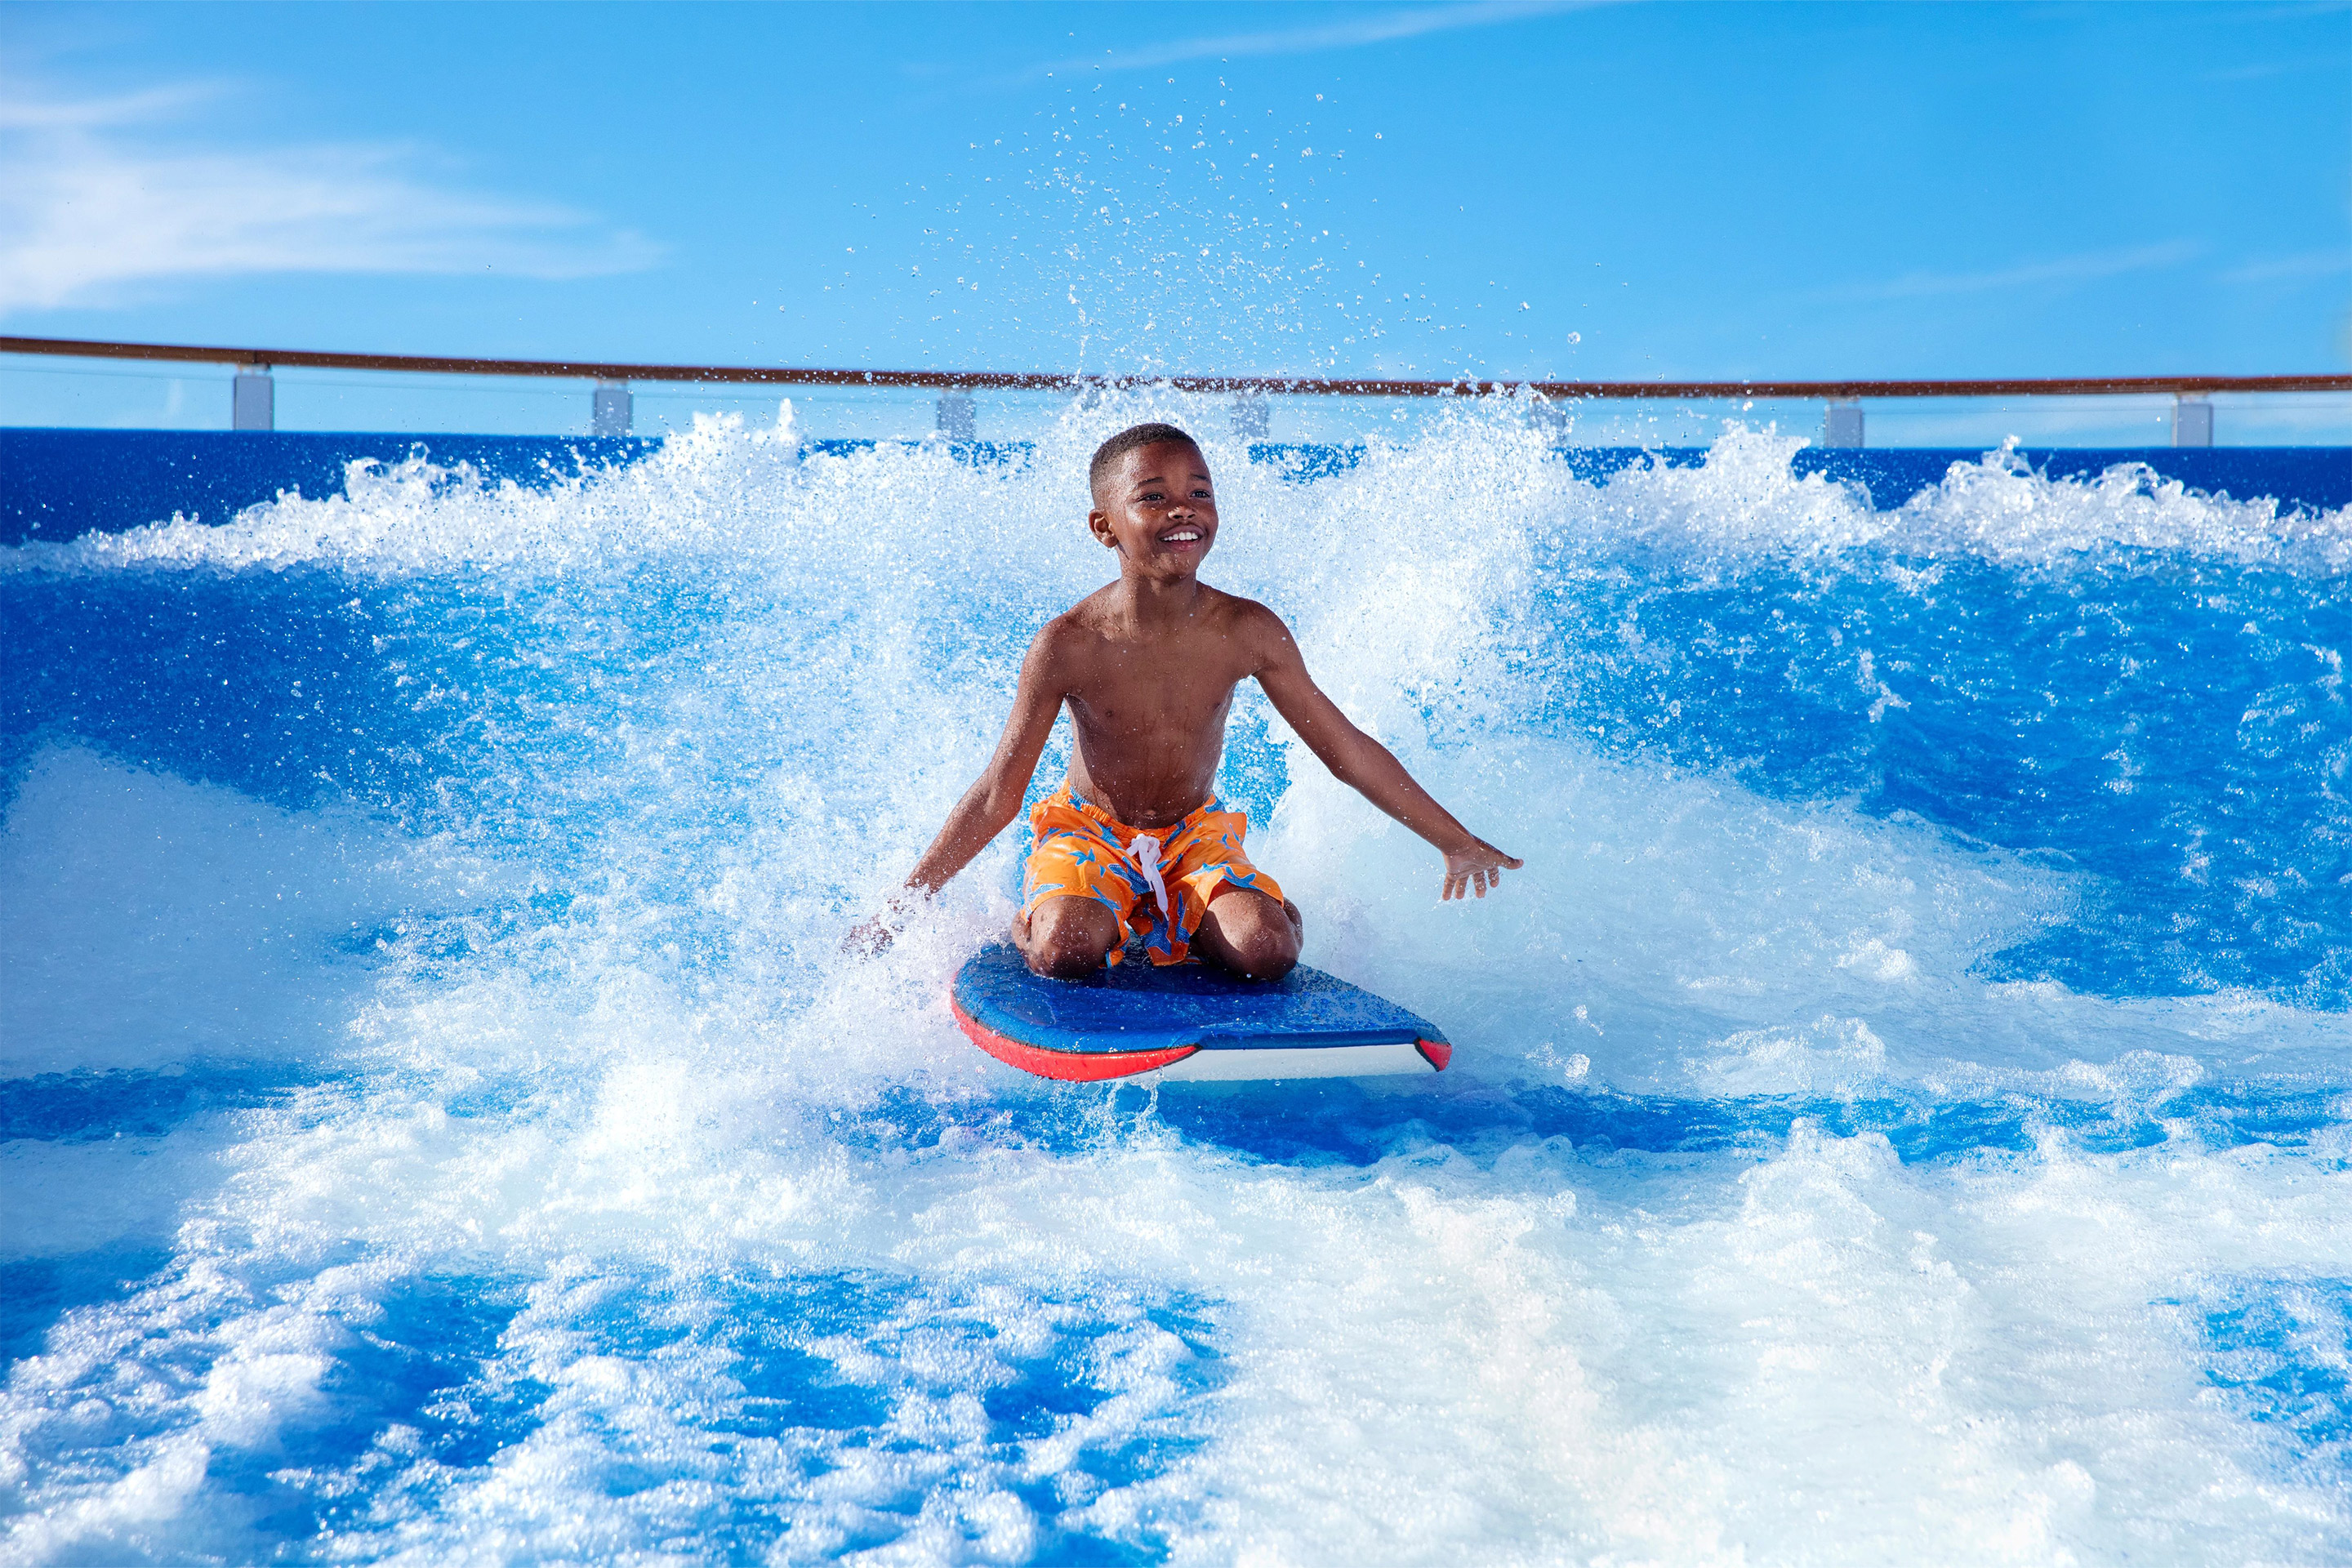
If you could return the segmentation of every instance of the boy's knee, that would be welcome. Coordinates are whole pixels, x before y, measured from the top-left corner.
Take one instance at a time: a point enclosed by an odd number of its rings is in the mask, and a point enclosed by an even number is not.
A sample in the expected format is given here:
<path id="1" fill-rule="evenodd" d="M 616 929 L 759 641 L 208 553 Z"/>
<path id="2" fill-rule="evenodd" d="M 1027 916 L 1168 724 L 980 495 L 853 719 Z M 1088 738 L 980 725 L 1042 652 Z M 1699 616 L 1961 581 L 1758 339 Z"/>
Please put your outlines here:
<path id="1" fill-rule="evenodd" d="M 1287 974 L 1297 964 L 1299 955 L 1299 944 L 1295 935 L 1286 925 L 1263 928 L 1238 945 L 1244 973 L 1252 979 L 1275 980 Z"/>
<path id="2" fill-rule="evenodd" d="M 1262 897 L 1246 899 L 1227 899 L 1222 910 L 1221 931 L 1231 956 L 1230 963 L 1247 977 L 1259 980 L 1279 979 L 1296 966 L 1300 953 L 1300 933 L 1292 908 Z"/>
<path id="3" fill-rule="evenodd" d="M 1108 946 L 1097 947 L 1085 943 L 1047 944 L 1030 954 L 1032 971 L 1043 977 L 1067 980 L 1084 979 L 1103 967 Z"/>
<path id="4" fill-rule="evenodd" d="M 1106 907 L 1087 900 L 1055 899 L 1042 906 L 1030 920 L 1030 940 L 1024 945 L 1032 971 L 1045 977 L 1068 980 L 1082 979 L 1100 968 L 1118 934 L 1117 920 Z"/>

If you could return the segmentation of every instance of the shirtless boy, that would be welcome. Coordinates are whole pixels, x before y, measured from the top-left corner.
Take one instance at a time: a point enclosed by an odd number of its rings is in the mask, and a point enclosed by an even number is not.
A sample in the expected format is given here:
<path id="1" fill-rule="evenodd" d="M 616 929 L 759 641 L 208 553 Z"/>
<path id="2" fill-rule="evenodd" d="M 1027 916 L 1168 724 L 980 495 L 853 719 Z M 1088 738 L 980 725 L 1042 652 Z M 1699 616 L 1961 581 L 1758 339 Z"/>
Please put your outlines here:
<path id="1" fill-rule="evenodd" d="M 1472 835 L 1421 788 L 1387 749 L 1353 725 L 1313 681 L 1286 626 L 1265 606 L 1201 584 L 1196 574 L 1215 541 L 1220 521 L 1208 463 L 1191 437 L 1171 425 L 1147 423 L 1103 443 L 1090 464 L 1090 531 L 1118 557 L 1119 577 L 1044 626 L 1024 658 L 1012 713 L 986 771 L 963 796 L 906 882 L 910 896 L 929 897 L 963 868 L 1015 816 L 1059 710 L 1067 704 L 1077 740 L 1063 787 L 1030 813 L 1035 840 L 1012 936 L 1037 974 L 1076 980 L 1119 959 L 1129 937 L 1142 934 L 1152 963 L 1173 964 L 1194 953 L 1250 979 L 1278 979 L 1297 963 L 1304 930 L 1299 911 L 1243 853 L 1245 817 L 1212 796 L 1234 687 L 1255 678 L 1276 710 L 1335 774 L 1444 855 L 1444 899 L 1479 895 L 1523 863 Z M 869 947 L 888 940 L 884 916 L 852 934 Z"/>

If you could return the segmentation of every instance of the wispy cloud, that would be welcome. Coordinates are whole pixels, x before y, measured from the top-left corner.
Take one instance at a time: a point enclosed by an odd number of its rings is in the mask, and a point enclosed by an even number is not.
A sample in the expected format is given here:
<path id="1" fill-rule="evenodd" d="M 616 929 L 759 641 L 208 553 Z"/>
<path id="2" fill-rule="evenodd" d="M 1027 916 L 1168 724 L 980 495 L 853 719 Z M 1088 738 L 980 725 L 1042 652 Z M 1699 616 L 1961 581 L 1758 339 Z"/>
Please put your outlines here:
<path id="1" fill-rule="evenodd" d="M 1913 272 L 1882 283 L 1854 285 L 1818 291 L 1813 298 L 1855 300 L 1916 299 L 2090 282 L 2135 272 L 2180 265 L 2193 258 L 2203 247 L 2192 241 L 2176 240 L 2133 248 L 2082 254 L 1985 271 L 1960 273 Z"/>
<path id="2" fill-rule="evenodd" d="M 2352 246 L 2335 249 L 2307 252 L 2249 263 L 2221 274 L 2221 281 L 2237 284 L 2293 280 L 2315 278 L 2352 271 Z"/>
<path id="3" fill-rule="evenodd" d="M 140 287 L 204 278 L 290 273 L 413 274 L 507 273 L 546 279 L 637 270 L 658 259 L 659 247 L 562 205 L 467 192 L 422 176 L 419 148 L 381 144 L 319 144 L 250 151 L 190 150 L 181 125 L 168 146 L 128 128 L 171 121 L 217 90 L 183 86 L 108 99 L 48 98 L 0 83 L 0 313 L 114 301 Z"/>
<path id="4" fill-rule="evenodd" d="M 108 97 L 77 100 L 47 99 L 15 81 L 0 96 L 0 131 L 86 130 L 160 120 L 183 111 L 201 102 L 223 96 L 226 89 L 216 83 L 189 82 Z"/>
<path id="5" fill-rule="evenodd" d="M 1055 73 L 1150 69 L 1205 58 L 1222 59 L 1308 53 L 1365 47 L 1440 32 L 1503 25 L 1625 0 L 1473 0 L 1466 4 L 1436 5 L 1355 16 L 1346 20 L 1315 26 L 1191 38 L 1088 58 L 1075 58 L 1043 63 L 1018 74 L 1014 79 L 1033 79 Z"/>

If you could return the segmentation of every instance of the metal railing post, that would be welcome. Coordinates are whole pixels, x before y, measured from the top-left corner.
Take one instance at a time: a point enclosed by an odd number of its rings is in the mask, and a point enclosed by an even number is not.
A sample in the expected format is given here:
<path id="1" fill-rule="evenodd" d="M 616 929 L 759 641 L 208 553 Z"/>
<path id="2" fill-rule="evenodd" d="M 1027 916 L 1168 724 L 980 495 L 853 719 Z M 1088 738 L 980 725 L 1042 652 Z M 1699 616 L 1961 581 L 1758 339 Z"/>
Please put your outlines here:
<path id="1" fill-rule="evenodd" d="M 1858 398 L 1843 398 L 1831 400 L 1825 405 L 1821 445 L 1826 447 L 1840 448 L 1862 448 L 1864 445 L 1864 409 Z"/>
<path id="2" fill-rule="evenodd" d="M 240 365 L 233 381 L 232 400 L 232 429 L 238 431 L 269 431 L 274 429 L 274 381 L 268 365 L 265 364 Z"/>
<path id="3" fill-rule="evenodd" d="M 2172 420 L 2172 445 L 2176 447 L 2210 447 L 2213 443 L 2213 406 L 2203 394 L 2177 394 Z"/>
<path id="4" fill-rule="evenodd" d="M 593 389 L 592 406 L 592 434 L 598 437 L 622 436 L 630 433 L 633 422 L 633 395 L 626 383 L 599 382 Z"/>
<path id="5" fill-rule="evenodd" d="M 1270 433 L 1270 410 L 1265 397 L 1260 393 L 1245 392 L 1236 395 L 1231 406 L 1231 432 L 1235 440 L 1260 444 L 1268 440 Z"/>
<path id="6" fill-rule="evenodd" d="M 960 388 L 951 387 L 940 392 L 936 409 L 936 428 L 939 435 L 950 442 L 970 442 L 976 439 L 976 412 L 974 401 L 969 393 Z"/>

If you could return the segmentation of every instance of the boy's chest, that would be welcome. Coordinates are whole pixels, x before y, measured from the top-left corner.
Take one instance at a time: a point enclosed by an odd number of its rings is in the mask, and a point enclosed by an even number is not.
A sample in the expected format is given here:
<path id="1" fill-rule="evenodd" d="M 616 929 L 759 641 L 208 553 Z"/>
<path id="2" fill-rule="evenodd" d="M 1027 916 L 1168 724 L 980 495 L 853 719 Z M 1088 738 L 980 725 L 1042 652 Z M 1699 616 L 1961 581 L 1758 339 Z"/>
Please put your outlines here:
<path id="1" fill-rule="evenodd" d="M 1188 729 L 1219 721 L 1228 708 L 1234 687 L 1248 672 L 1238 651 L 1221 639 L 1198 638 L 1172 644 L 1101 647 L 1076 670 L 1068 696 L 1080 718 L 1124 731 L 1163 728 Z"/>

